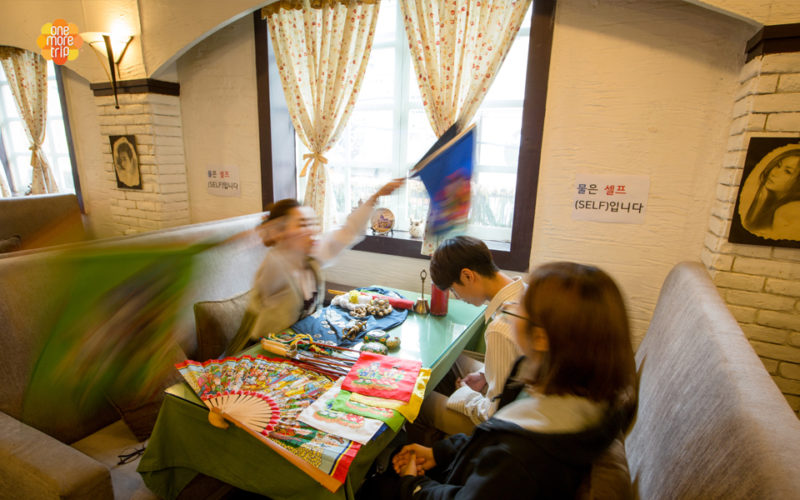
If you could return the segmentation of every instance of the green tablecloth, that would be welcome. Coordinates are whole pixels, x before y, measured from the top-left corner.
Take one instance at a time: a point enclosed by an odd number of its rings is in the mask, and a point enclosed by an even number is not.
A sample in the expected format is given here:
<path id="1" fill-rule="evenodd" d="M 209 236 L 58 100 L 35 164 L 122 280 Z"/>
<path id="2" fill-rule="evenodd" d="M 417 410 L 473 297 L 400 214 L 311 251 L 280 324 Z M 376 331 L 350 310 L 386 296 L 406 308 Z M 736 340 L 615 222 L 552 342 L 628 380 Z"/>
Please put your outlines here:
<path id="1" fill-rule="evenodd" d="M 373 461 L 396 434 L 388 429 L 360 450 L 350 468 L 347 481 L 333 494 L 243 430 L 232 425 L 227 429 L 219 429 L 207 423 L 208 410 L 184 382 L 168 389 L 150 440 L 138 468 L 147 486 L 160 497 L 172 499 L 199 473 L 214 477 L 241 489 L 268 496 L 274 499 L 352 499 Z M 403 324 L 390 332 L 402 338 L 401 351 L 392 354 L 407 359 L 417 359 L 433 370 L 427 391 L 431 392 L 448 370 L 463 349 L 483 328 L 483 309 L 462 302 L 450 300 L 447 317 L 421 316 L 411 313 Z M 417 294 L 400 290 L 404 296 L 416 300 Z M 257 346 L 249 350 L 253 354 L 265 354 Z"/>

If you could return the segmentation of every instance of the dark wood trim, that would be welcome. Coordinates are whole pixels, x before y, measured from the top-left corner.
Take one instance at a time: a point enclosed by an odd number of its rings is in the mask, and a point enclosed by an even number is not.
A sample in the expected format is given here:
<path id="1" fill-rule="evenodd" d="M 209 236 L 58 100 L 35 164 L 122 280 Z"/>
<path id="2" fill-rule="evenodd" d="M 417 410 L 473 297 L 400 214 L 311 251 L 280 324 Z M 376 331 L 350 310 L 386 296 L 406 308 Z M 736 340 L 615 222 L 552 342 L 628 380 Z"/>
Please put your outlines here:
<path id="1" fill-rule="evenodd" d="M 58 65 L 54 65 L 59 98 L 62 111 L 62 117 L 64 125 L 67 144 L 68 148 L 74 187 L 79 206 L 82 213 L 86 214 L 84 203 L 82 196 L 82 190 L 77 165 L 70 122 L 62 76 L 62 67 Z"/>
<path id="2" fill-rule="evenodd" d="M 769 54 L 800 52 L 800 23 L 765 26 L 749 40 L 746 46 L 746 61 L 749 61 L 757 57 Z"/>
<path id="3" fill-rule="evenodd" d="M 423 259 L 429 259 L 429 257 L 421 254 L 422 242 L 418 240 L 395 238 L 384 236 L 366 236 L 363 241 L 353 247 L 354 250 L 366 251 L 376 253 Z"/>
<path id="4" fill-rule="evenodd" d="M 174 96 L 179 96 L 180 85 L 177 83 L 158 80 L 149 79 L 138 79 L 122 81 L 117 81 L 117 94 L 139 94 L 143 93 L 158 94 Z M 101 82 L 99 83 L 91 83 L 90 87 L 93 91 L 95 96 L 110 96 L 114 94 L 111 82 Z"/>
<path id="5" fill-rule="evenodd" d="M 533 230 L 534 213 L 538 186 L 542 139 L 543 133 L 556 0 L 535 0 L 531 15 L 532 19 L 522 124 L 511 247 L 510 251 L 491 250 L 495 261 L 501 269 L 516 271 L 526 271 L 529 267 Z M 276 187 L 275 174 L 285 169 L 276 169 L 274 152 L 264 152 L 265 144 L 280 144 L 276 139 L 276 105 L 262 98 L 262 93 L 270 95 L 273 101 L 277 97 L 275 92 L 269 94 L 269 82 L 264 69 L 259 67 L 265 58 L 258 56 L 259 46 L 267 45 L 268 39 L 265 26 L 261 30 L 260 25 L 265 23 L 260 19 L 260 11 L 254 14 L 256 35 L 257 69 L 259 92 L 259 117 L 262 153 L 262 197 L 267 200 L 267 188 L 274 193 L 281 188 Z M 421 241 L 381 236 L 368 236 L 353 249 L 365 251 L 423 259 L 429 258 L 420 254 Z M 294 144 L 293 128 L 281 137 L 280 143 L 285 144 L 291 141 L 292 151 Z M 292 184 L 294 179 L 292 170 Z"/>
<path id="6" fill-rule="evenodd" d="M 272 156 L 269 90 L 268 63 L 268 37 L 266 22 L 261 18 L 260 9 L 253 12 L 255 47 L 255 57 L 257 84 L 257 104 L 259 127 L 262 210 L 266 211 L 268 206 L 275 201 L 273 193 Z"/>
<path id="7" fill-rule="evenodd" d="M 552 42 L 554 27 L 556 0 L 534 0 L 533 5 L 525 93 L 522 122 L 522 134 L 520 145 L 511 246 L 510 252 L 496 252 L 496 263 L 500 268 L 517 271 L 527 271 L 530 261 L 535 210 L 537 197 L 548 84 Z"/>
<path id="8" fill-rule="evenodd" d="M 262 17 L 260 9 L 253 13 L 254 24 L 257 89 L 261 170 L 262 210 L 266 210 L 272 202 L 285 198 L 296 198 L 295 132 L 285 99 L 277 68 L 277 64 L 266 22 Z M 270 86 L 271 80 L 275 84 Z"/>

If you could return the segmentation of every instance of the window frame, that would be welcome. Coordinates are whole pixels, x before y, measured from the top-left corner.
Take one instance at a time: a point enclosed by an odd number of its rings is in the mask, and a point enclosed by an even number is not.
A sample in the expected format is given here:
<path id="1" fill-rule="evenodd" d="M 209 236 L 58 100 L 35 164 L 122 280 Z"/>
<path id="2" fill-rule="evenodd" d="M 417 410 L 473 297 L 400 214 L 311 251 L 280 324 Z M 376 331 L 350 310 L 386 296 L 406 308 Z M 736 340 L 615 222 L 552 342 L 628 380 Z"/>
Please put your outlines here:
<path id="1" fill-rule="evenodd" d="M 62 69 L 60 65 L 52 64 L 53 71 L 57 89 L 59 102 L 61 109 L 61 118 L 64 127 L 65 139 L 72 177 L 73 182 L 74 192 L 77 198 L 81 212 L 85 213 L 84 205 L 78 172 L 68 110 L 65 90 L 63 82 Z M 16 181 L 11 174 L 11 166 L 4 145 L 0 144 L 0 162 L 2 162 L 2 167 L 8 177 L 9 186 L 19 189 L 16 185 Z M 55 160 L 50 160 L 54 162 L 51 168 L 55 168 L 55 164 Z M 4 140 L 1 133 L 0 134 L 0 140 Z M 11 196 L 23 196 L 19 194 Z M 38 195 L 26 195 L 28 196 L 39 196 Z"/>
<path id="2" fill-rule="evenodd" d="M 533 0 L 527 68 L 511 239 L 509 250 L 493 248 L 492 242 L 487 242 L 499 268 L 514 271 L 527 271 L 529 266 L 540 165 L 543 133 L 556 0 Z M 264 210 L 276 199 L 298 196 L 294 180 L 296 175 L 294 130 L 283 95 L 265 21 L 258 10 L 254 14 L 255 56 L 256 61 L 262 184 L 262 206 Z M 352 249 L 363 251 L 423 259 L 430 258 L 420 254 L 422 241 L 393 237 L 368 235 Z M 273 144 L 280 146 L 273 150 Z"/>

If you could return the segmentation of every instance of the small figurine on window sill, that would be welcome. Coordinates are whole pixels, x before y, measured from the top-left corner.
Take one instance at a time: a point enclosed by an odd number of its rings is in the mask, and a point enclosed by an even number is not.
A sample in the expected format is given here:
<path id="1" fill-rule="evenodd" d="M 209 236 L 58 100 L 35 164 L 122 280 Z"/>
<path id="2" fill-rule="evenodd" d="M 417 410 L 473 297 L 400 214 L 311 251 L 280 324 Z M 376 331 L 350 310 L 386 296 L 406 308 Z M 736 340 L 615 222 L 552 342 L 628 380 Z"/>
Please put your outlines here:
<path id="1" fill-rule="evenodd" d="M 410 223 L 409 226 L 409 233 L 411 237 L 417 239 L 422 238 L 424 229 L 423 223 L 423 219 L 418 219 L 409 218 Z"/>

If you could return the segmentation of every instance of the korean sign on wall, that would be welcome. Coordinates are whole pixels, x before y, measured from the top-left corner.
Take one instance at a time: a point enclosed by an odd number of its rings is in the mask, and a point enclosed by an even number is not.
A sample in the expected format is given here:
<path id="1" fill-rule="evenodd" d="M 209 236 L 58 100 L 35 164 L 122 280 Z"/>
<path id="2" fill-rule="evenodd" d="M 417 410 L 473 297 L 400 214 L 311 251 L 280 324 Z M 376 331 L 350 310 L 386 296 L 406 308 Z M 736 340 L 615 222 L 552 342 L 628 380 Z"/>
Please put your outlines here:
<path id="1" fill-rule="evenodd" d="M 609 175 L 584 174 L 578 173 L 573 188 L 573 204 L 572 219 L 604 222 L 644 224 L 649 190 L 649 176 L 644 176 L 607 174 Z"/>
<path id="2" fill-rule="evenodd" d="M 237 166 L 209 166 L 207 169 L 207 189 L 208 193 L 216 196 L 235 197 L 241 196 L 239 177 L 239 171 Z"/>

